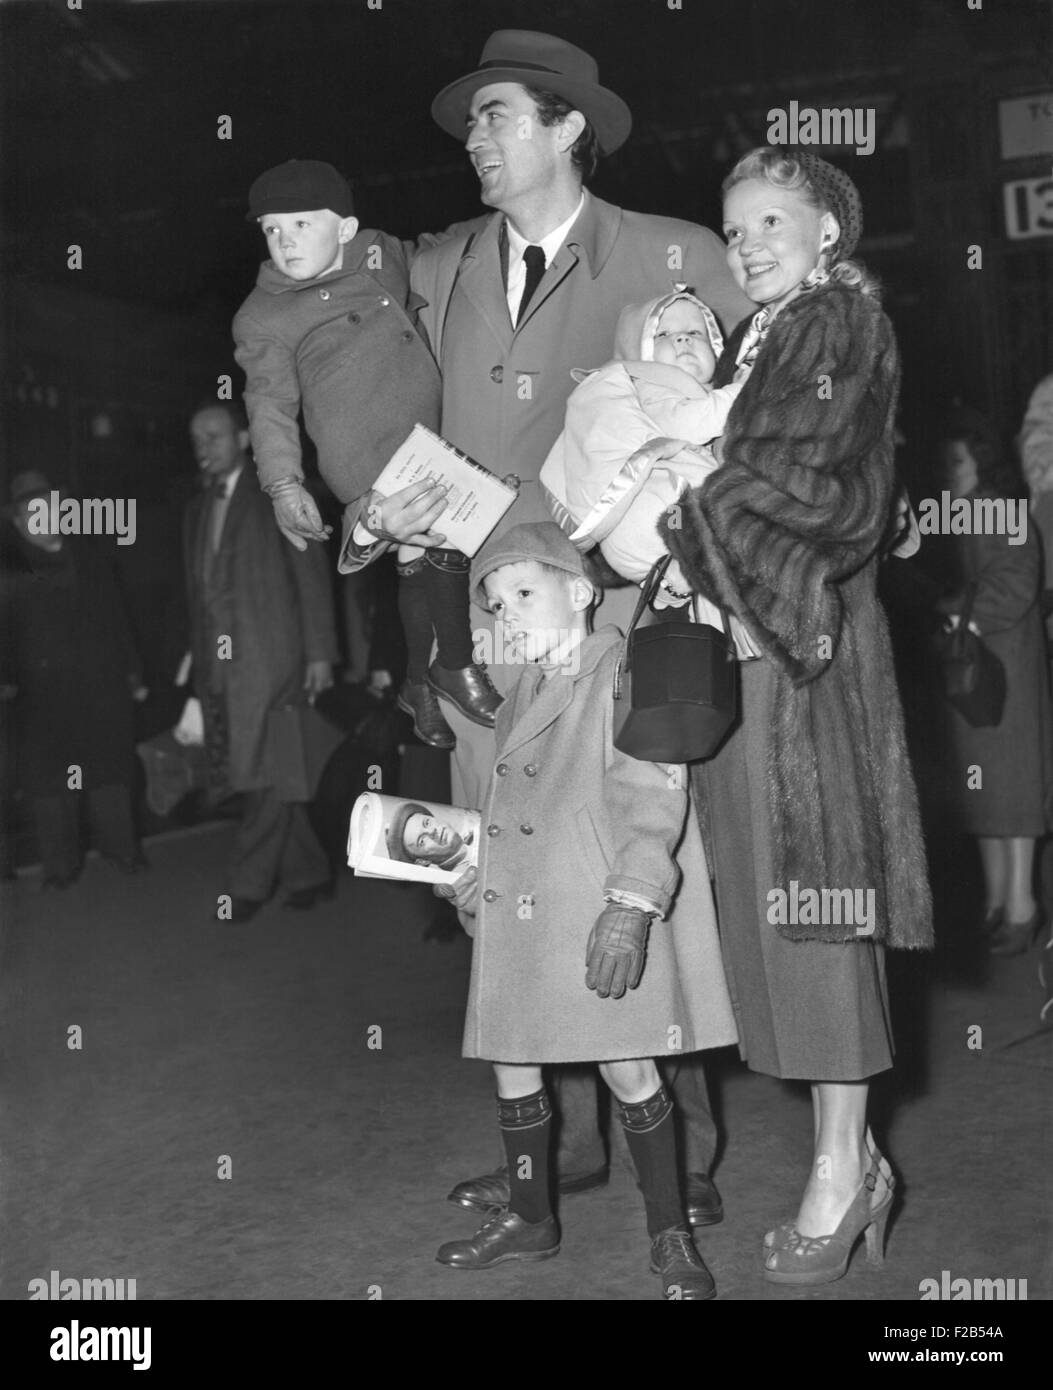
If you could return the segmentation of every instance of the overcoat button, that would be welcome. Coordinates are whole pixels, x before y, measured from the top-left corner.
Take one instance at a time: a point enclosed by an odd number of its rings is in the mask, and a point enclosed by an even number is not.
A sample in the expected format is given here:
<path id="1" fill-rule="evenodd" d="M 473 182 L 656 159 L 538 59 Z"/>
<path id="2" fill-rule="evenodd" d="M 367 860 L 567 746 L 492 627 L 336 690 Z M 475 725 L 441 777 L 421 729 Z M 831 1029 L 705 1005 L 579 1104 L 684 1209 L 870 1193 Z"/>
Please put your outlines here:
<path id="1" fill-rule="evenodd" d="M 527 764 L 524 768 L 524 772 L 527 777 L 535 777 L 537 774 L 537 769 L 535 765 L 531 764 Z"/>
<path id="2" fill-rule="evenodd" d="M 520 826 L 521 833 L 525 835 L 530 835 L 534 833 L 534 829 L 531 825 L 525 824 Z"/>
<path id="3" fill-rule="evenodd" d="M 498 763 L 495 769 L 497 775 L 503 777 L 507 775 L 509 771 L 508 765 L 504 763 Z"/>
<path id="4" fill-rule="evenodd" d="M 380 301 L 381 305 L 387 307 L 390 303 L 389 298 L 385 296 L 381 296 Z"/>
<path id="5" fill-rule="evenodd" d="M 407 342 L 412 341 L 415 335 L 412 330 L 404 330 L 401 335 L 403 340 Z"/>
<path id="6" fill-rule="evenodd" d="M 360 316 L 357 311 L 353 311 L 348 314 L 348 321 L 355 324 L 360 323 Z"/>
<path id="7" fill-rule="evenodd" d="M 503 380 L 503 367 L 499 365 L 496 365 L 491 368 L 489 375 L 492 382 L 499 385 Z"/>
<path id="8" fill-rule="evenodd" d="M 331 297 L 331 293 L 326 289 L 321 289 L 319 292 L 320 299 L 324 301 L 328 301 Z"/>
<path id="9" fill-rule="evenodd" d="M 495 837 L 501 833 L 501 827 L 495 824 L 490 824 L 487 828 L 487 834 L 491 837 Z"/>
<path id="10" fill-rule="evenodd" d="M 496 901 L 500 895 L 494 889 L 487 889 L 483 894 L 483 899 L 488 903 L 492 903 Z"/>

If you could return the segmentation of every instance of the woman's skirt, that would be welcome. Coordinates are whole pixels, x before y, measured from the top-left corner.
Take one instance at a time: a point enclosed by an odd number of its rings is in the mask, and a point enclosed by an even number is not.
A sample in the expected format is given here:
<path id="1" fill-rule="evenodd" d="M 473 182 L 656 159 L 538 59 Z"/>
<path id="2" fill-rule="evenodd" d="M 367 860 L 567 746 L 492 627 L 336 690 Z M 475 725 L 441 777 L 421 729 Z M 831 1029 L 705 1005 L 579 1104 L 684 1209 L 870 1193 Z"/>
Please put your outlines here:
<path id="1" fill-rule="evenodd" d="M 892 1064 L 892 1044 L 883 948 L 874 942 L 861 940 L 839 943 L 790 940 L 768 921 L 769 895 L 775 884 L 767 768 L 775 673 L 768 661 L 756 660 L 740 664 L 742 721 L 715 757 L 699 766 L 700 788 L 707 799 L 722 955 L 739 1031 L 741 1056 L 753 1070 L 777 1077 L 813 1081 L 860 1081 L 886 1069 Z"/>

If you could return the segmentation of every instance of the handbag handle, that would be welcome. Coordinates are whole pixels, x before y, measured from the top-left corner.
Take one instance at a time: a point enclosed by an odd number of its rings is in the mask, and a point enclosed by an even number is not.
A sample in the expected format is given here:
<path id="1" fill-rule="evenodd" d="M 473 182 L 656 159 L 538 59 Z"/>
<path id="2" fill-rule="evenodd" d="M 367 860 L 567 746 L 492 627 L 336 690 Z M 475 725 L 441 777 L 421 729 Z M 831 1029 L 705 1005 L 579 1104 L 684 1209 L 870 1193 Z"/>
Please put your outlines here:
<path id="1" fill-rule="evenodd" d="M 653 601 L 663 577 L 672 561 L 672 555 L 667 553 L 655 562 L 641 588 L 640 596 L 624 637 L 624 652 L 619 671 L 619 685 L 621 671 L 628 672 L 631 668 L 631 650 L 630 639 L 642 616 L 647 605 Z M 723 619 L 725 631 L 730 643 L 730 658 L 734 659 L 735 646 L 731 628 L 730 616 L 726 607 L 717 601 L 715 604 Z M 695 594 L 693 594 L 688 606 L 693 614 Z M 694 616 L 691 621 L 699 621 Z"/>

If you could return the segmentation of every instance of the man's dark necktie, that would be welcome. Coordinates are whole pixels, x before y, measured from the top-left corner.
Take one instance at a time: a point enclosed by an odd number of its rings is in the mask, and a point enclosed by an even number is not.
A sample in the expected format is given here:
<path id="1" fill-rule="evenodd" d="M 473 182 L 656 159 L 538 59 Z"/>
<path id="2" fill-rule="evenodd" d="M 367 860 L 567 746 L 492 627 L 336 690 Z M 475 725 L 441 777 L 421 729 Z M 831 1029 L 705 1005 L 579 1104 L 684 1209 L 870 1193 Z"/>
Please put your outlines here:
<path id="1" fill-rule="evenodd" d="M 536 245 L 528 245 L 524 250 L 523 257 L 526 270 L 525 284 L 519 306 L 516 321 L 517 328 L 522 319 L 531 299 L 545 271 L 545 255 L 543 249 Z"/>

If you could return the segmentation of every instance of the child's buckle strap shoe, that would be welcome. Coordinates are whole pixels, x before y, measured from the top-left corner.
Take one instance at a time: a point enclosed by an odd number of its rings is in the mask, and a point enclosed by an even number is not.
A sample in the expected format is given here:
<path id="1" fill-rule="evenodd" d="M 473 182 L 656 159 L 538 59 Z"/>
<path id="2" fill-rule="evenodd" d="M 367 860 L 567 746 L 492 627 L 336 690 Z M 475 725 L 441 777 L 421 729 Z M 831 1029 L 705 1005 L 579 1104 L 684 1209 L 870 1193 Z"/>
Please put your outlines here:
<path id="1" fill-rule="evenodd" d="M 450 1242 L 442 1245 L 436 1255 L 437 1261 L 456 1268 L 475 1270 L 487 1269 L 510 1260 L 537 1261 L 555 1256 L 560 1250 L 560 1233 L 555 1217 L 550 1216 L 539 1222 L 531 1223 L 515 1213 L 500 1210 L 493 1212 L 472 1239 Z"/>
<path id="2" fill-rule="evenodd" d="M 704 1301 L 714 1299 L 717 1291 L 714 1279 L 695 1247 L 690 1230 L 685 1226 L 678 1226 L 660 1232 L 654 1237 L 651 1247 L 651 1270 L 662 1277 L 664 1299 L 672 1301 Z"/>
<path id="3" fill-rule="evenodd" d="M 485 668 L 481 665 L 473 664 L 461 669 L 450 669 L 433 662 L 429 668 L 426 678 L 427 684 L 434 693 L 454 704 L 464 716 L 476 723 L 490 728 L 494 726 L 496 712 L 504 699 L 495 688 Z"/>

